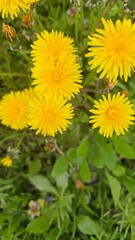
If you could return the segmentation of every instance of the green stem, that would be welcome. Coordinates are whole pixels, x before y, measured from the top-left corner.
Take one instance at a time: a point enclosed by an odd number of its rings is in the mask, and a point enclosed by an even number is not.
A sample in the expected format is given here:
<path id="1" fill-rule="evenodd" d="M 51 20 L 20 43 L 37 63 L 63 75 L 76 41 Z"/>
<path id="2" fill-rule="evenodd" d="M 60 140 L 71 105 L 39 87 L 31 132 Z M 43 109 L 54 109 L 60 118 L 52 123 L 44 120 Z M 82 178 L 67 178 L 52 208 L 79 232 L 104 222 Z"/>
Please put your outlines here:
<path id="1" fill-rule="evenodd" d="M 25 132 L 23 132 L 22 135 L 19 140 L 15 148 L 16 149 L 18 149 L 20 146 L 24 138 L 25 134 Z"/>
<path id="2" fill-rule="evenodd" d="M 90 34 L 92 29 L 92 25 L 91 25 L 93 17 L 94 14 L 93 9 L 91 9 L 89 17 L 89 21 L 88 30 L 88 34 Z"/>
<path id="3" fill-rule="evenodd" d="M 31 58 L 27 56 L 26 52 L 22 50 L 19 51 L 20 55 L 22 55 L 25 59 L 30 65 L 32 64 L 31 59 Z"/>
<path id="4" fill-rule="evenodd" d="M 72 235 L 71 239 L 74 239 L 76 232 L 77 225 L 76 224 L 76 216 L 74 211 L 73 214 L 73 222 L 72 231 Z"/>
<path id="5" fill-rule="evenodd" d="M 66 7 L 65 0 L 63 0 L 63 15 L 65 12 Z"/>
<path id="6" fill-rule="evenodd" d="M 83 0 L 81 0 L 80 11 L 80 39 L 81 43 L 83 40 L 84 26 L 84 13 L 83 4 Z"/>
<path id="7" fill-rule="evenodd" d="M 79 27 L 78 24 L 79 26 L 78 21 L 79 16 L 78 7 L 78 1 L 76 1 L 76 8 L 75 21 L 75 43 L 77 47 L 78 45 L 78 35 Z"/>

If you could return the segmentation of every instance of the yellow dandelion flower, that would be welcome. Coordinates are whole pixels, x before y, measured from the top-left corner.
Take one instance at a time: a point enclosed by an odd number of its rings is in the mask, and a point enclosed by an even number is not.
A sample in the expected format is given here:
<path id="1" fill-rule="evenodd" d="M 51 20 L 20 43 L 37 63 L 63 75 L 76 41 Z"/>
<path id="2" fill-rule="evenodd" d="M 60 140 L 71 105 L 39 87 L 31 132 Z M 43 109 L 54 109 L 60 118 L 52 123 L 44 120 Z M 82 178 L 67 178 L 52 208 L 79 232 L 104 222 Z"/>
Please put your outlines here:
<path id="1" fill-rule="evenodd" d="M 28 103 L 29 102 L 34 99 L 39 97 L 37 95 L 35 89 L 36 88 L 29 87 L 31 88 L 27 88 L 25 89 L 20 93 L 24 93 L 23 94 L 27 99 Z"/>
<path id="2" fill-rule="evenodd" d="M 135 118 L 134 116 L 135 112 L 132 108 L 133 106 L 125 95 L 125 94 L 120 95 L 120 92 L 116 93 L 118 94 L 114 94 L 111 98 L 111 96 L 109 93 L 107 98 L 106 96 L 102 95 L 103 100 L 99 98 L 99 101 L 95 101 L 94 104 L 95 109 L 91 109 L 90 111 L 95 115 L 91 116 L 90 117 L 90 121 L 93 125 L 93 129 L 99 127 L 99 133 L 108 138 L 108 137 L 112 137 L 112 136 L 114 132 L 118 135 L 125 135 L 124 131 L 128 131 L 129 124 L 133 124 L 133 121 Z"/>
<path id="3" fill-rule="evenodd" d="M 81 77 L 82 79 L 80 67 L 78 63 L 74 61 L 74 57 L 72 60 L 72 57 L 66 55 L 58 59 L 57 63 L 54 61 L 48 61 L 42 68 L 40 65 L 36 65 L 32 70 L 33 73 L 32 76 L 34 79 L 32 84 L 35 85 L 35 91 L 42 96 L 46 95 L 47 96 L 58 96 L 67 98 L 68 99 L 72 99 L 70 98 L 75 96 L 74 95 L 79 93 L 79 92 L 82 87 L 80 83 L 82 82 Z"/>
<path id="4" fill-rule="evenodd" d="M 24 11 L 30 8 L 31 4 L 35 3 L 36 2 L 40 0 L 0 0 L 0 12 L 2 12 L 2 18 L 8 18 L 9 14 L 13 20 L 20 12 L 22 10 Z"/>
<path id="5" fill-rule="evenodd" d="M 90 45 L 89 49 L 88 49 L 90 52 L 86 54 L 86 57 L 91 57 L 91 58 L 88 64 L 90 65 L 90 69 L 98 68 L 97 69 L 97 73 L 100 73 L 100 78 L 103 78 L 105 76 L 115 82 L 117 79 L 119 75 L 121 79 L 123 77 L 126 82 L 131 75 L 131 70 L 134 70 L 135 64 L 135 23 L 133 24 L 131 23 L 131 19 L 125 19 L 121 22 L 120 20 L 117 20 L 115 26 L 111 20 L 106 20 L 102 17 L 103 26 L 104 24 L 104 29 L 96 29 L 97 33 L 92 35 L 93 36 L 88 36 L 89 40 L 88 45 Z"/>
<path id="6" fill-rule="evenodd" d="M 8 156 L 5 157 L 5 158 L 1 160 L 1 163 L 3 166 L 10 167 L 12 166 L 12 159 Z"/>
<path id="7" fill-rule="evenodd" d="M 29 118 L 29 124 L 31 127 L 31 129 L 37 130 L 36 133 L 36 134 L 40 133 L 45 136 L 49 135 L 54 137 L 57 132 L 59 132 L 61 133 L 66 130 L 68 126 L 70 123 L 69 119 L 72 119 L 73 115 L 73 108 L 71 104 L 69 103 L 66 104 L 66 100 L 53 98 L 49 99 L 50 98 L 43 99 L 42 97 L 40 100 L 38 99 L 31 101 L 30 106 L 30 112 L 28 116 Z"/>
<path id="8" fill-rule="evenodd" d="M 27 99 L 25 95 L 26 94 L 24 94 L 20 92 L 12 92 L 10 93 L 5 95 L 1 101 L 0 102 L 0 117 L 2 124 L 3 124 L 17 130 L 25 128 L 27 125 L 28 103 Z"/>
<path id="9" fill-rule="evenodd" d="M 38 38 L 31 47 L 32 47 L 33 50 L 31 51 L 32 59 L 34 62 L 37 61 L 42 65 L 44 65 L 44 62 L 48 62 L 48 59 L 54 59 L 56 62 L 58 58 L 59 59 L 60 56 L 67 54 L 73 55 L 73 53 L 77 52 L 77 49 L 73 46 L 74 40 L 68 37 L 64 36 L 64 34 L 63 32 L 59 32 L 52 30 L 52 31 L 50 34 L 48 31 L 44 31 L 41 33 L 41 37 L 40 35 L 37 35 L 37 39 Z"/>

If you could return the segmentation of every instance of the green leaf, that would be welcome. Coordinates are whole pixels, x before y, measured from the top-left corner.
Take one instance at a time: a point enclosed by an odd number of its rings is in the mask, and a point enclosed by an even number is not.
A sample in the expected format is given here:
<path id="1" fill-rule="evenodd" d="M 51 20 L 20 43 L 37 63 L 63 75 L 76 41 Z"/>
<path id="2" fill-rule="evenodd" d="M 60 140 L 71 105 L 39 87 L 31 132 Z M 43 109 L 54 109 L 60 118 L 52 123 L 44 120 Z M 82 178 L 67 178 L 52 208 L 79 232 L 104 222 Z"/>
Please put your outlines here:
<path id="1" fill-rule="evenodd" d="M 106 173 L 109 183 L 112 195 L 115 207 L 117 206 L 120 196 L 121 188 L 121 186 L 119 182 L 116 178 L 112 176 L 108 173 L 106 171 Z"/>
<path id="2" fill-rule="evenodd" d="M 68 177 L 69 177 L 67 172 L 64 173 L 60 175 L 56 178 L 57 186 L 64 190 L 68 187 Z"/>
<path id="3" fill-rule="evenodd" d="M 135 180 L 134 179 L 129 177 L 130 176 L 125 176 L 121 177 L 122 180 L 124 185 L 130 193 L 134 196 L 135 196 Z"/>
<path id="4" fill-rule="evenodd" d="M 101 167 L 102 169 L 105 165 L 108 169 L 113 170 L 116 164 L 117 158 L 116 154 L 113 148 L 111 143 L 108 144 L 108 143 L 101 141 L 103 142 L 97 142 L 93 147 L 93 156 L 91 157 L 91 161 L 94 166 L 100 169 Z"/>
<path id="5" fill-rule="evenodd" d="M 120 138 L 115 137 L 114 139 L 113 137 L 113 141 L 115 148 L 116 152 L 122 156 L 128 159 L 135 159 L 135 153 L 131 144 L 130 146 L 129 144 L 125 142 Z"/>
<path id="6" fill-rule="evenodd" d="M 116 176 L 121 176 L 125 174 L 125 168 L 119 164 L 117 164 L 113 170 L 113 174 Z"/>
<path id="7" fill-rule="evenodd" d="M 98 236 L 99 238 L 99 233 L 100 235 L 103 231 L 102 227 L 97 223 L 91 219 L 87 216 L 79 216 L 77 219 L 77 226 L 80 231 L 84 234 L 93 235 L 95 234 L 97 238 Z"/>
<path id="8" fill-rule="evenodd" d="M 100 169 L 101 168 L 103 168 L 104 164 L 104 151 L 102 150 L 102 146 L 100 146 L 94 145 L 93 148 L 93 156 L 91 157 L 91 161 L 94 166 Z"/>
<path id="9" fill-rule="evenodd" d="M 57 159 L 53 167 L 53 169 L 51 175 L 51 176 L 55 178 L 60 175 L 67 171 L 68 165 L 69 162 L 67 157 L 61 157 Z"/>
<path id="10" fill-rule="evenodd" d="M 29 168 L 29 172 L 33 174 L 37 174 L 41 169 L 41 163 L 40 158 L 39 160 L 38 158 L 34 160 L 30 163 Z"/>
<path id="11" fill-rule="evenodd" d="M 77 156 L 83 158 L 81 159 L 86 159 L 89 151 L 89 146 L 90 146 L 89 142 L 87 138 L 84 138 L 81 143 L 77 149 Z"/>
<path id="12" fill-rule="evenodd" d="M 84 159 L 82 165 L 80 169 L 80 175 L 83 181 L 87 183 L 88 182 L 90 181 L 90 171 L 88 163 L 86 159 Z"/>
<path id="13" fill-rule="evenodd" d="M 56 190 L 51 184 L 47 178 L 41 175 L 32 175 L 28 176 L 29 179 L 32 184 L 39 190 L 45 192 L 49 192 L 56 193 Z"/>
<path id="14" fill-rule="evenodd" d="M 41 234 L 46 231 L 50 228 L 50 219 L 46 216 L 42 215 L 44 216 L 41 216 L 37 218 L 32 220 L 28 225 L 26 230 L 31 233 L 37 234 Z"/>
<path id="15" fill-rule="evenodd" d="M 102 147 L 104 151 L 105 155 L 104 162 L 105 166 L 110 170 L 113 170 L 115 166 L 117 161 L 117 157 L 115 152 L 113 148 L 111 143 L 108 144 L 107 142 L 106 144 L 102 145 Z"/>

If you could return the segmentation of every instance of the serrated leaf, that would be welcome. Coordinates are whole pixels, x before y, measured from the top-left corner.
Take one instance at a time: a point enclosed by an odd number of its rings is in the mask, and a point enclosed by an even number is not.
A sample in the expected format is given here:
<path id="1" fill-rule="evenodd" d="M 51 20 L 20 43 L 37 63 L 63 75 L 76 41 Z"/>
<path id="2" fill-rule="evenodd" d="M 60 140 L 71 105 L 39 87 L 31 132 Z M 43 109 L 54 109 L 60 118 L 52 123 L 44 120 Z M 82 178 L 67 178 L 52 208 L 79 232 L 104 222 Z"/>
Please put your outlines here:
<path id="1" fill-rule="evenodd" d="M 32 175 L 27 177 L 29 178 L 29 179 L 32 184 L 39 190 L 45 192 L 49 192 L 56 193 L 56 190 L 51 184 L 47 178 L 41 175 Z"/>
<path id="2" fill-rule="evenodd" d="M 120 196 L 121 188 L 121 186 L 119 182 L 116 178 L 112 176 L 108 173 L 106 173 L 109 183 L 113 199 L 115 207 L 117 206 Z"/>
<path id="3" fill-rule="evenodd" d="M 32 220 L 28 225 L 26 229 L 28 232 L 36 234 L 41 234 L 49 229 L 50 225 L 50 219 L 46 216 L 42 215 L 44 216 L 41 216 L 37 218 Z"/>

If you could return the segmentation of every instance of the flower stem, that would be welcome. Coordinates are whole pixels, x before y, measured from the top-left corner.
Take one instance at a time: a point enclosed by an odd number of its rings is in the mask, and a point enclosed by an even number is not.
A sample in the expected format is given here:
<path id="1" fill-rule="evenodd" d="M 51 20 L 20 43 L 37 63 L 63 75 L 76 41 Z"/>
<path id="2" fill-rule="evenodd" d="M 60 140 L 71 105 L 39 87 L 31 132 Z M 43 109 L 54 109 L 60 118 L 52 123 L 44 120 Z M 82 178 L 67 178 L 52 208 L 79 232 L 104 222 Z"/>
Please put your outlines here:
<path id="1" fill-rule="evenodd" d="M 75 4 L 76 8 L 75 21 L 75 43 L 77 47 L 78 45 L 78 33 L 79 29 L 78 22 L 79 15 L 78 8 L 78 1 L 76 1 L 76 6 Z"/>
<path id="2" fill-rule="evenodd" d="M 84 5 L 83 0 L 81 0 L 80 11 L 80 42 L 84 41 L 83 40 L 84 26 L 84 14 L 83 3 Z"/>

